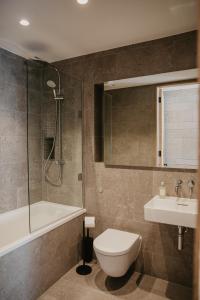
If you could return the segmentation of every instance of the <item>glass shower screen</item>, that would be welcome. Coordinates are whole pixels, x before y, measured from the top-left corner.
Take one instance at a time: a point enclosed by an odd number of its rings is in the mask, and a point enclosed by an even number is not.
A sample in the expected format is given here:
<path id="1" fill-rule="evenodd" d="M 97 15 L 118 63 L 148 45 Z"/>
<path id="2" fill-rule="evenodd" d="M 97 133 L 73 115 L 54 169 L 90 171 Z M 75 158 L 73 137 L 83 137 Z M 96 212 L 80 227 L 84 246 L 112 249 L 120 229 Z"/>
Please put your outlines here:
<path id="1" fill-rule="evenodd" d="M 28 152 L 29 174 L 29 193 L 30 215 L 30 227 L 32 231 L 48 225 L 66 216 L 83 207 L 82 198 L 82 179 L 81 181 L 82 168 L 82 82 L 79 81 L 60 71 L 54 66 L 45 62 L 39 61 L 29 61 L 27 69 L 28 71 L 27 81 L 28 93 L 28 131 Z"/>

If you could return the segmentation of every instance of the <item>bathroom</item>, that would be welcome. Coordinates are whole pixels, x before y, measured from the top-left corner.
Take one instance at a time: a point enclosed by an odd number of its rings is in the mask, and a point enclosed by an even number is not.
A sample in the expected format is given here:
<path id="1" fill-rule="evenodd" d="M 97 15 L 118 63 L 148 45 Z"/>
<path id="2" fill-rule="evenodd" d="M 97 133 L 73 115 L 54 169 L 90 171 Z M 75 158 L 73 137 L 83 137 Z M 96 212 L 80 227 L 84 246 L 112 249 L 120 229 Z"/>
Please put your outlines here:
<path id="1" fill-rule="evenodd" d="M 198 3 L 194 0 L 139 1 L 125 0 L 63 0 L 59 1 L 45 0 L 36 5 L 35 1 L 15 0 L 3 0 L 0 4 L 0 210 L 0 300 L 121 299 L 199 299 L 199 229 L 197 200 L 199 187 L 198 178 L 198 71 L 197 58 L 199 54 L 198 43 Z M 93 240 L 93 245 L 82 247 L 83 223 Z M 90 260 L 83 265 L 83 256 L 89 252 Z M 172 210 L 166 206 L 169 202 L 176 206 Z"/>

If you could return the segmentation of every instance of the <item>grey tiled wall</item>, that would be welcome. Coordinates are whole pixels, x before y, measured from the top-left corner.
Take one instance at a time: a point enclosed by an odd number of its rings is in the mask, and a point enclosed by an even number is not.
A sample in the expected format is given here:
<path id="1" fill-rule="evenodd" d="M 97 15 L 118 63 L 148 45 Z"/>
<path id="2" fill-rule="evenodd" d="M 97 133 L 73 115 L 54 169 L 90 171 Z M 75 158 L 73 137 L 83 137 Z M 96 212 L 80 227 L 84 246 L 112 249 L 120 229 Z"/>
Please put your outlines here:
<path id="1" fill-rule="evenodd" d="M 43 69 L 38 63 L 33 61 L 29 61 L 27 65 L 27 81 L 28 85 L 27 88 L 27 92 L 28 100 L 27 98 L 28 120 L 28 135 L 29 169 L 29 178 L 30 186 L 29 184 L 30 192 L 30 203 L 32 204 L 42 200 L 42 141 L 42 117 L 41 110 L 42 112 L 43 90 Z"/>
<path id="2" fill-rule="evenodd" d="M 0 192 L 0 212 L 3 212 L 23 206 L 27 204 L 27 175 L 26 138 L 26 73 L 24 61 L 23 59 L 0 48 Z"/>
<path id="3" fill-rule="evenodd" d="M 167 191 L 169 195 L 174 194 L 174 188 L 176 180 L 180 178 L 184 181 L 185 193 L 188 193 L 187 186 L 187 180 L 192 177 L 197 181 L 197 176 L 195 173 L 143 170 L 129 170 L 105 168 L 104 163 L 94 163 L 94 84 L 117 79 L 182 70 L 196 67 L 196 32 L 190 32 L 184 34 L 107 51 L 67 60 L 56 63 L 58 67 L 69 74 L 83 80 L 84 84 L 84 164 L 85 190 L 85 203 L 88 213 L 96 216 L 97 220 L 97 226 L 94 235 L 98 234 L 107 227 L 111 227 L 128 230 L 135 232 L 141 233 L 143 237 L 143 250 L 137 267 L 143 264 L 144 273 L 150 274 L 187 285 L 192 285 L 193 236 L 194 232 L 191 228 L 185 236 L 185 248 L 180 253 L 177 249 L 177 228 L 172 226 L 154 224 L 144 221 L 143 205 L 149 201 L 152 196 L 158 193 L 160 181 L 165 180 L 167 187 Z"/>
<path id="4" fill-rule="evenodd" d="M 27 65 L 24 59 L 3 49 L 0 49 L 0 175 L 0 212 L 4 212 L 24 206 L 28 204 L 28 188 L 27 165 L 27 107 L 28 107 L 29 121 L 28 131 L 29 135 L 30 189 L 31 202 L 41 201 L 42 196 L 42 187 L 41 140 L 41 102 L 42 96 L 41 91 L 41 71 L 34 67 L 34 63 L 28 66 L 28 74 L 27 71 Z M 27 81 L 29 86 L 28 101 L 28 106 L 27 105 Z"/>

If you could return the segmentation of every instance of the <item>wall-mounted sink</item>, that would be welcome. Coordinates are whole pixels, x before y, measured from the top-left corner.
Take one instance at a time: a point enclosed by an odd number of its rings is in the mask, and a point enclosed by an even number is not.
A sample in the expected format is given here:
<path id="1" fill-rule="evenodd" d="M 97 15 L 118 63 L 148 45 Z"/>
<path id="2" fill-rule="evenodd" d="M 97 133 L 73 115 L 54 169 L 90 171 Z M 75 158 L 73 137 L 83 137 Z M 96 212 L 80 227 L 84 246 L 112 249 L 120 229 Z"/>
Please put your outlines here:
<path id="1" fill-rule="evenodd" d="M 144 205 L 144 216 L 145 220 L 155 222 L 181 226 L 187 227 L 194 228 L 196 227 L 197 215 L 197 199 L 180 198 L 167 196 L 165 198 L 161 198 L 158 196 L 153 197 L 148 203 Z"/>

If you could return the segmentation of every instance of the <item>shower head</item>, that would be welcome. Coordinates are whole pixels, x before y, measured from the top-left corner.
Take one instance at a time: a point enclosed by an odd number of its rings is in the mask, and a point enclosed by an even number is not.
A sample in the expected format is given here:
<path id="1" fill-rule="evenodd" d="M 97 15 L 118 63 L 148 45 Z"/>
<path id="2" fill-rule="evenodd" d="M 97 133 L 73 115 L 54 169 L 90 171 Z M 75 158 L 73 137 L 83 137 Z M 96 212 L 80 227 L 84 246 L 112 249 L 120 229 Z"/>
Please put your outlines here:
<path id="1" fill-rule="evenodd" d="M 56 83 L 54 81 L 50 80 L 47 81 L 47 86 L 54 89 L 56 88 Z"/>
<path id="2" fill-rule="evenodd" d="M 52 90 L 53 88 L 53 94 L 55 99 L 57 97 L 55 87 L 56 89 L 56 83 L 54 81 L 50 80 L 47 81 L 47 86 L 51 88 Z"/>
<path id="3" fill-rule="evenodd" d="M 52 89 L 54 98 L 56 100 L 63 100 L 64 98 L 61 94 L 61 86 L 60 73 L 57 67 L 52 64 L 42 60 L 37 57 L 34 58 L 29 61 L 34 61 L 40 63 L 44 68 L 46 67 L 50 67 L 56 71 L 58 77 L 58 81 L 57 92 L 56 91 L 56 83 L 52 80 L 48 80 L 46 83 L 48 87 Z M 58 91 L 58 95 L 57 93 Z"/>

